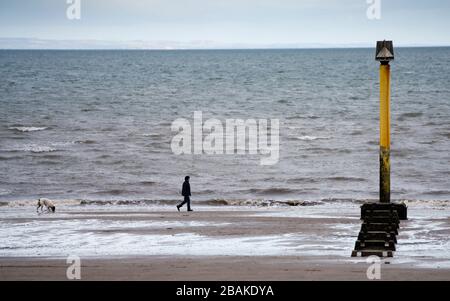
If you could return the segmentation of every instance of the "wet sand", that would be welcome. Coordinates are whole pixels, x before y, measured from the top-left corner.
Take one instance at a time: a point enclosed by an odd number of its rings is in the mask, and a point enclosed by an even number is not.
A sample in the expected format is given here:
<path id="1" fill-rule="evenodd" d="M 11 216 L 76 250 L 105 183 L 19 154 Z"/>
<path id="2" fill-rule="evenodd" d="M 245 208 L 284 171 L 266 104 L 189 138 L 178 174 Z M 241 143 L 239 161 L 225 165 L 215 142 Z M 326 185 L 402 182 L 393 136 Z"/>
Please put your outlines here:
<path id="1" fill-rule="evenodd" d="M 349 258 L 360 226 L 357 210 L 344 216 L 337 217 L 340 213 L 314 208 L 297 208 L 299 217 L 289 209 L 262 209 L 218 210 L 214 208 L 201 209 L 191 213 L 162 210 L 151 211 L 135 210 L 68 210 L 56 215 L 48 215 L 1 218 L 3 224 L 25 225 L 37 221 L 41 223 L 70 221 L 88 225 L 74 230 L 78 236 L 91 235 L 100 239 L 111 237 L 113 244 L 115 236 L 137 237 L 138 241 L 172 238 L 170 247 L 163 244 L 154 249 L 140 250 L 128 249 L 140 253 L 115 255 L 105 254 L 81 254 L 81 280 L 363 280 L 367 280 L 366 272 L 369 265 L 363 258 Z M 67 265 L 65 256 L 40 254 L 40 256 L 0 256 L 0 280 L 66 280 Z M 450 267 L 440 264 L 447 259 L 424 256 L 411 257 L 409 252 L 397 252 L 394 258 L 384 259 L 381 263 L 381 280 L 450 280 Z M 436 232 L 436 241 L 443 235 L 449 237 L 449 218 L 402 221 L 399 239 L 399 247 L 415 241 L 420 233 Z M 119 226 L 98 228 L 88 224 L 93 220 L 108 224 L 117 222 Z M 434 224 L 441 225 L 435 229 L 421 229 Z M 111 245 L 111 249 L 122 247 L 120 243 Z M 163 226 L 153 226 L 159 222 L 164 222 Z M 133 227 L 127 226 L 130 222 L 134 222 Z M 123 245 L 132 243 L 124 240 Z M 46 240 L 44 232 L 41 239 Z M 136 249 L 141 247 L 136 243 Z"/>
<path id="2" fill-rule="evenodd" d="M 293 280 L 349 280 L 362 281 L 367 280 L 366 271 L 368 266 L 365 262 L 355 263 L 342 262 L 334 264 L 332 259 L 320 259 L 308 257 L 260 256 L 249 257 L 227 256 L 164 257 L 160 256 L 148 256 L 146 257 L 132 258 L 82 259 L 81 272 L 81 280 L 174 280 L 183 281 L 212 280 L 223 281 L 268 280 L 272 281 Z M 66 270 L 68 265 L 64 259 L 14 258 L 1 258 L 0 263 L 0 280 L 66 280 Z M 381 269 L 381 280 L 450 280 L 450 269 L 436 269 L 416 268 L 400 265 L 382 264 Z"/>

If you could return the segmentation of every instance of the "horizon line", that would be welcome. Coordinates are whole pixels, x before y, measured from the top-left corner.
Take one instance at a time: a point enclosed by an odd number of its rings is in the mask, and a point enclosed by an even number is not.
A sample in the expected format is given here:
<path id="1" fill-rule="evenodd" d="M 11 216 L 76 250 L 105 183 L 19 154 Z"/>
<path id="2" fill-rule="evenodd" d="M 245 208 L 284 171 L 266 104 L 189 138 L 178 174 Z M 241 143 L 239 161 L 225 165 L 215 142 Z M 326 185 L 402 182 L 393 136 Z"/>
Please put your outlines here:
<path id="1" fill-rule="evenodd" d="M 342 43 L 301 42 L 259 43 L 227 42 L 208 40 L 175 41 L 169 40 L 124 40 L 120 41 L 110 40 L 80 39 L 51 39 L 16 37 L 0 37 L 0 50 L 253 50 L 276 49 L 352 49 L 375 48 L 376 40 L 372 43 L 366 42 Z M 450 44 L 443 42 L 441 43 L 400 43 L 394 47 L 401 48 L 450 47 Z"/>
<path id="2" fill-rule="evenodd" d="M 201 51 L 199 50 L 211 51 L 242 50 L 322 50 L 345 49 L 371 49 L 376 47 L 374 46 L 343 46 L 311 47 L 265 47 L 231 48 L 233 47 L 227 48 L 169 48 L 171 49 L 165 48 L 2 48 L 0 45 L 0 51 L 12 51 L 10 50 L 19 51 Z M 424 45 L 410 46 L 405 45 L 401 46 L 396 46 L 395 49 L 402 48 L 449 48 L 450 45 Z"/>

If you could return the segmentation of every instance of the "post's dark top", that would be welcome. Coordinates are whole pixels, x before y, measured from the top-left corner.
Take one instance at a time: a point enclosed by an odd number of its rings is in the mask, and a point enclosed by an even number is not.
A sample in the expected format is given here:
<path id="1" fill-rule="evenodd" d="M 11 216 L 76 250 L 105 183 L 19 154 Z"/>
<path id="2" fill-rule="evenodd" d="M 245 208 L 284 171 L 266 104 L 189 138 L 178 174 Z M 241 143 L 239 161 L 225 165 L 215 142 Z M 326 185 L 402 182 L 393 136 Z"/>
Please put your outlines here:
<path id="1" fill-rule="evenodd" d="M 182 195 L 185 196 L 191 196 L 190 185 L 191 184 L 187 181 L 185 181 L 183 182 L 182 191 Z"/>

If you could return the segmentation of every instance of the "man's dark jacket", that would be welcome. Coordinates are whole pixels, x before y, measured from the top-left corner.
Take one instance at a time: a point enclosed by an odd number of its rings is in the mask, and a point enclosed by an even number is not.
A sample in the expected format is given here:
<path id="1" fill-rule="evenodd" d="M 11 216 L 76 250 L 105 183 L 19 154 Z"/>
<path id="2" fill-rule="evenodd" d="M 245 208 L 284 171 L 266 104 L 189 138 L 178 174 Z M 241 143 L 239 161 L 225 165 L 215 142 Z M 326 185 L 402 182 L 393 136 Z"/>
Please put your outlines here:
<path id="1" fill-rule="evenodd" d="M 190 185 L 190 183 L 186 181 L 183 183 L 182 190 L 182 195 L 185 196 L 191 196 Z"/>

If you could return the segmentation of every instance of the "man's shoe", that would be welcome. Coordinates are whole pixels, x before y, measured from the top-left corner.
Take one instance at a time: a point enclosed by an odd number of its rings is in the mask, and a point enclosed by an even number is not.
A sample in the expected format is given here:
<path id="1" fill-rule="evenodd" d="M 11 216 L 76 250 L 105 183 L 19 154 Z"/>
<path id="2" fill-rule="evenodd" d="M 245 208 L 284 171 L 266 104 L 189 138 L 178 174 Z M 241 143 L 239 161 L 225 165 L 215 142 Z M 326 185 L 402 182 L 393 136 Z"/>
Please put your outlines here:
<path id="1" fill-rule="evenodd" d="M 195 210 L 189 209 L 186 211 L 193 211 Z"/>
<path id="2" fill-rule="evenodd" d="M 178 204 L 177 206 L 176 206 L 178 211 L 180 212 L 180 208 Z"/>

